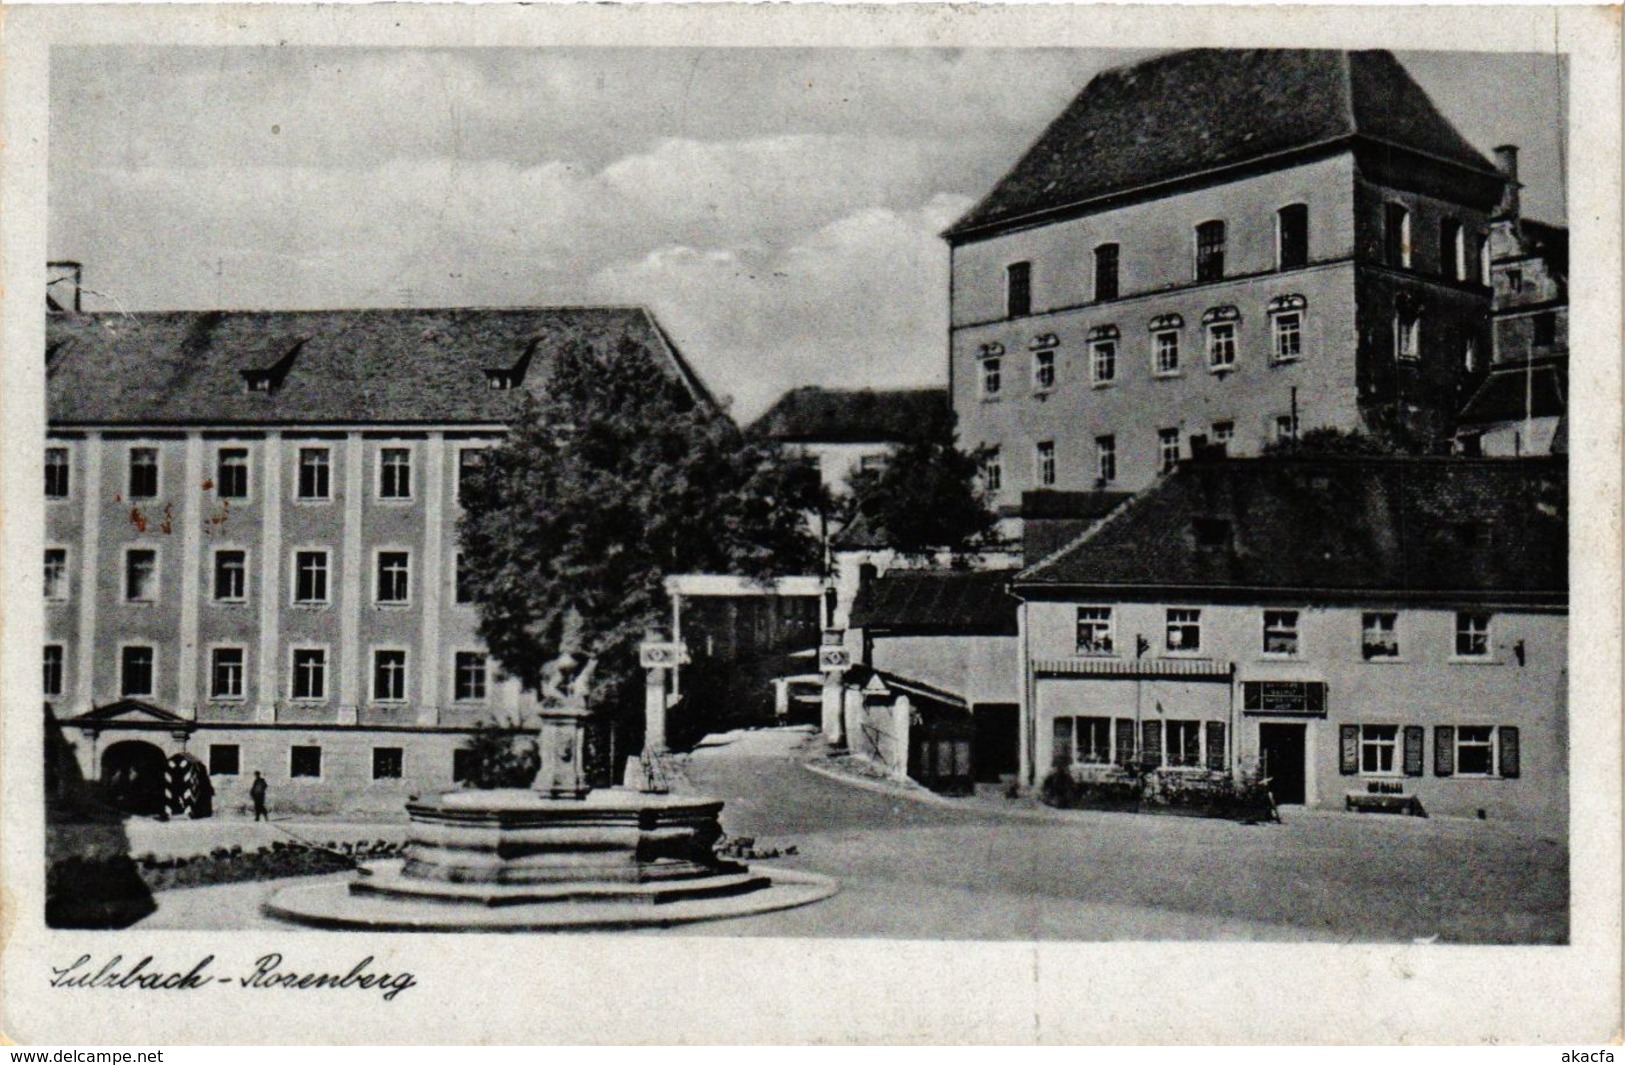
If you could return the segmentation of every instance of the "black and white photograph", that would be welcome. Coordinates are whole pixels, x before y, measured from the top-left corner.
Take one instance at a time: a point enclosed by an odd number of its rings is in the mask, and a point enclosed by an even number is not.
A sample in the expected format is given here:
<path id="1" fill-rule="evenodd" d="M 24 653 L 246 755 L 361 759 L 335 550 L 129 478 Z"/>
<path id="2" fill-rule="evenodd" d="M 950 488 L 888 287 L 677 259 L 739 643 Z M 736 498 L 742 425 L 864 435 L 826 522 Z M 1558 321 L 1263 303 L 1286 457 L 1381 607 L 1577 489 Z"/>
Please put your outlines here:
<path id="1" fill-rule="evenodd" d="M 1411 31 L 1284 32 L 1260 9 L 1223 37 L 1192 13 L 1120 10 L 1100 35 L 1083 8 L 1008 13 L 983 39 L 948 8 L 871 15 L 796 34 L 790 14 L 697 12 L 687 34 L 587 11 L 525 15 L 477 38 L 353 11 L 351 29 L 223 7 L 213 27 L 61 34 L 33 47 L 27 240 L 8 233 L 5 318 L 7 500 L 30 499 L 6 529 L 6 766 L 38 857 L 4 856 L 35 945 L 6 963 L 43 1018 L 66 989 L 216 980 L 223 1012 L 265 1009 L 277 987 L 346 988 L 274 1008 L 382 1016 L 498 993 L 469 982 L 480 958 L 696 957 L 696 995 L 746 978 L 794 988 L 800 963 L 851 982 L 780 1030 L 705 1006 L 673 1040 L 1153 1040 L 1160 1027 L 1107 1016 L 1032 1024 L 1090 969 L 1142 965 L 1177 984 L 1279 973 L 1279 993 L 1336 986 L 1314 959 L 1378 958 L 1326 1017 L 1244 1027 L 1253 1041 L 1477 1041 L 1518 1022 L 1472 1011 L 1385 1032 L 1353 1018 L 1374 981 L 1454 984 L 1433 958 L 1533 981 L 1612 959 L 1565 1016 L 1591 1039 L 1616 1030 L 1618 1007 L 1618 469 L 1618 392 L 1617 297 L 1618 160 L 1587 170 L 1578 37 L 1619 41 L 1617 20 L 1569 8 L 1557 48 L 1483 12 L 1412 13 Z M 866 957 L 1006 1005 L 936 1031 L 868 999 Z M 638 1022 L 600 1033 L 553 1018 L 553 1038 L 661 1041 Z M 1044 958 L 1060 984 L 999 985 Z M 517 1018 L 455 1033 L 470 1043 L 525 1029 Z M 1165 1038 L 1214 1041 L 1191 1020 Z"/>

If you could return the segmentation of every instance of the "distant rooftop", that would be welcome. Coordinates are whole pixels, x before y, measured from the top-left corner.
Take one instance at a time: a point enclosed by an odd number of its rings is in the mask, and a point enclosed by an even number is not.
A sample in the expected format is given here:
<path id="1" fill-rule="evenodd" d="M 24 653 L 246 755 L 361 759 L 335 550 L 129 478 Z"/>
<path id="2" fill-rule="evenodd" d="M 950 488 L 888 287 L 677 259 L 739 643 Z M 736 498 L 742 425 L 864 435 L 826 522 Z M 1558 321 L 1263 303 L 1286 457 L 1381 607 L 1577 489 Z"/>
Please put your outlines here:
<path id="1" fill-rule="evenodd" d="M 206 424 L 502 423 L 517 413 L 524 394 L 546 384 L 551 356 L 576 341 L 610 353 L 628 341 L 646 348 L 704 404 L 715 405 L 709 393 L 649 312 L 638 307 L 556 307 L 512 309 L 406 309 L 49 314 L 47 321 L 48 414 L 51 424 L 161 425 Z"/>
<path id="2" fill-rule="evenodd" d="M 855 628 L 902 630 L 912 632 L 954 632 L 999 635 L 1016 635 L 1016 601 L 1005 590 L 1013 574 L 1010 570 L 981 571 L 896 571 L 863 584 L 853 604 L 850 625 Z"/>
<path id="3" fill-rule="evenodd" d="M 946 388 L 923 388 L 884 390 L 862 389 L 832 389 L 809 385 L 790 390 L 750 426 L 751 434 L 788 443 L 900 443 L 949 408 Z"/>
<path id="4" fill-rule="evenodd" d="M 1070 586 L 1124 591 L 1153 589 L 1305 593 L 1311 595 L 1357 594 L 1506 596 L 1552 603 L 1567 603 L 1567 473 L 1562 458 L 1496 459 L 1434 458 L 1305 458 L 1218 459 L 1186 463 L 1064 548 L 1024 570 L 1013 582 L 1016 587 Z"/>
<path id="5" fill-rule="evenodd" d="M 1514 421 L 1526 418 L 1560 417 L 1565 413 L 1568 388 L 1568 357 L 1559 355 L 1495 365 L 1457 417 L 1462 428 Z"/>
<path id="6" fill-rule="evenodd" d="M 1355 140 L 1414 152 L 1497 178 L 1500 172 L 1444 118 L 1391 52 L 1374 51 L 1196 49 L 1163 55 L 1096 75 L 986 197 L 945 233 L 952 241 L 1025 219 L 1228 167 L 1304 149 L 1346 147 Z"/>

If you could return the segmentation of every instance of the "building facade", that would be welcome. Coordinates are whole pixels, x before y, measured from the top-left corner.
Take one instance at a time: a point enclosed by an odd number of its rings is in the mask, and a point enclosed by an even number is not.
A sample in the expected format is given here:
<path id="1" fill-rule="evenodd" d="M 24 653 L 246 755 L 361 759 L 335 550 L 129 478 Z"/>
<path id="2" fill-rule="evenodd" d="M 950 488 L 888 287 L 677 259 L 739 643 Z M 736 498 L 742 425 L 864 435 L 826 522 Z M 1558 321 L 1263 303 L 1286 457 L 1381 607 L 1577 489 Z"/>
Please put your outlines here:
<path id="1" fill-rule="evenodd" d="M 804 456 L 817 463 L 823 485 L 837 494 L 848 490 L 849 478 L 858 471 L 878 469 L 893 449 L 937 419 L 947 409 L 947 397 L 943 388 L 887 389 L 831 389 L 807 385 L 787 392 L 750 426 L 750 433 L 774 441 L 791 453 Z"/>
<path id="2" fill-rule="evenodd" d="M 1277 801 L 1337 810 L 1405 806 L 1433 814 L 1562 823 L 1567 795 L 1566 476 L 1561 461 L 1444 459 L 1222 460 L 1189 463 L 1077 541 L 1015 577 L 1025 672 L 1022 773 L 1031 784 L 1056 765 L 1140 763 L 1168 773 L 1235 769 L 1268 775 Z"/>
<path id="3" fill-rule="evenodd" d="M 1500 172 L 1454 130 L 1390 54 L 1379 52 L 1197 50 L 1164 56 L 1098 75 L 986 198 L 950 229 L 950 392 L 964 444 L 996 448 L 986 479 L 1007 506 L 1031 489 L 1140 489 L 1206 445 L 1247 456 L 1310 427 L 1398 428 L 1431 441 L 1448 440 L 1465 393 L 1482 375 L 1489 348 L 1488 224 L 1506 183 Z"/>
<path id="4" fill-rule="evenodd" d="M 458 579 L 459 484 L 484 450 L 499 443 L 528 390 L 546 386 L 548 356 L 564 344 L 641 345 L 708 402 L 707 394 L 648 312 L 632 307 L 525 310 L 394 310 L 284 313 L 51 314 L 48 329 L 49 430 L 43 458 L 47 504 L 45 697 L 74 745 L 87 778 L 150 779 L 160 761 L 185 751 L 206 764 L 224 809 L 242 804 L 255 770 L 269 781 L 273 808 L 305 811 L 397 808 L 408 795 L 449 788 L 459 776 L 456 750 L 476 723 L 514 721 L 525 700 L 484 651 L 472 596 Z"/>

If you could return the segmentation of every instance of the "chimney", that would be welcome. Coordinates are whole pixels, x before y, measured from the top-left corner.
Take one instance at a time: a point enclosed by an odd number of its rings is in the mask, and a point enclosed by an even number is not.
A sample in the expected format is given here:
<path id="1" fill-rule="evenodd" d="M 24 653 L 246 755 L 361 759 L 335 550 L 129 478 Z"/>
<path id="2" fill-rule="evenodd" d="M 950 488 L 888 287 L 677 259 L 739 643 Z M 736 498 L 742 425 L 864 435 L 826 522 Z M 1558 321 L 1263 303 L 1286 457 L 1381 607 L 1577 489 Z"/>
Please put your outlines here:
<path id="1" fill-rule="evenodd" d="M 1521 185 L 1518 179 L 1518 149 L 1516 145 L 1506 144 L 1494 148 L 1497 168 L 1504 174 L 1507 180 L 1500 202 L 1496 209 L 1493 218 L 1517 220 L 1520 212 L 1519 192 Z"/>
<path id="2" fill-rule="evenodd" d="M 47 263 L 47 284 L 46 289 L 48 311 L 81 313 L 81 285 L 83 268 L 81 263 L 74 261 L 52 261 Z"/>

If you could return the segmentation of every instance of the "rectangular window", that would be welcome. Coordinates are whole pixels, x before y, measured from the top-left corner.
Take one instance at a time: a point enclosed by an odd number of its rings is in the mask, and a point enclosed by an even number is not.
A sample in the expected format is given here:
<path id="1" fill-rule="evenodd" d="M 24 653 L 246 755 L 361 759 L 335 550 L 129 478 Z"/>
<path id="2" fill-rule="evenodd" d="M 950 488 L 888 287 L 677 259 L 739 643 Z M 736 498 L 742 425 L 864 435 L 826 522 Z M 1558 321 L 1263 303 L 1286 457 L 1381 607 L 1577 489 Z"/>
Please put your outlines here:
<path id="1" fill-rule="evenodd" d="M 322 748 L 318 746 L 304 745 L 295 745 L 290 748 L 290 778 L 321 778 Z"/>
<path id="2" fill-rule="evenodd" d="M 1214 422 L 1211 427 L 1209 439 L 1210 447 L 1221 449 L 1227 452 L 1228 447 L 1234 436 L 1234 422 L 1226 420 Z"/>
<path id="3" fill-rule="evenodd" d="M 372 776 L 373 780 L 400 779 L 403 775 L 404 751 L 399 747 L 375 747 L 372 751 Z"/>
<path id="4" fill-rule="evenodd" d="M 372 697 L 376 702 L 400 702 L 406 699 L 406 681 L 407 653 L 403 649 L 376 650 L 373 655 L 373 676 Z"/>
<path id="5" fill-rule="evenodd" d="M 222 743 L 209 745 L 209 771 L 210 775 L 237 776 L 241 771 L 241 758 L 240 745 Z"/>
<path id="6" fill-rule="evenodd" d="M 412 497 L 411 476 L 411 452 L 409 448 L 395 447 L 380 448 L 379 457 L 379 498 L 387 500 L 408 500 Z"/>
<path id="7" fill-rule="evenodd" d="M 158 449 L 153 447 L 132 447 L 129 452 L 129 470 L 128 493 L 130 499 L 153 498 L 159 494 L 159 478 Z"/>
<path id="8" fill-rule="evenodd" d="M 1534 316 L 1532 320 L 1532 343 L 1537 347 L 1551 347 L 1556 344 L 1557 334 L 1557 315 L 1552 312 L 1544 312 Z"/>
<path id="9" fill-rule="evenodd" d="M 1399 648 L 1396 612 L 1379 611 L 1362 613 L 1362 657 L 1367 660 L 1399 657 Z"/>
<path id="10" fill-rule="evenodd" d="M 461 702 L 473 702 L 485 700 L 487 691 L 487 655 L 476 652 L 456 652 L 454 662 L 454 700 Z"/>
<path id="11" fill-rule="evenodd" d="M 1236 326 L 1234 322 L 1221 322 L 1208 325 L 1208 355 L 1210 368 L 1216 370 L 1232 370 L 1236 364 Z"/>
<path id="12" fill-rule="evenodd" d="M 295 648 L 292 654 L 292 698 L 298 700 L 322 700 L 326 698 L 325 686 L 327 662 L 326 649 L 314 648 Z"/>
<path id="13" fill-rule="evenodd" d="M 1169 720 L 1166 724 L 1166 765 L 1173 767 L 1200 767 L 1203 763 L 1201 756 L 1201 722 L 1190 720 Z"/>
<path id="14" fill-rule="evenodd" d="M 246 499 L 249 493 L 249 473 L 248 450 L 244 448 L 220 448 L 217 457 L 216 491 L 220 499 Z"/>
<path id="15" fill-rule="evenodd" d="M 1493 287 L 1492 268 L 1488 236 L 1481 233 L 1477 241 L 1477 248 L 1479 272 L 1479 283 L 1486 288 Z"/>
<path id="16" fill-rule="evenodd" d="M 46 644 L 43 650 L 43 694 L 48 697 L 60 696 L 64 690 L 64 650 L 61 644 Z"/>
<path id="17" fill-rule="evenodd" d="M 1459 281 L 1466 280 L 1466 260 L 1463 224 L 1454 219 L 1443 219 L 1440 228 L 1440 271 L 1443 276 Z"/>
<path id="18" fill-rule="evenodd" d="M 1455 656 L 1462 658 L 1487 658 L 1490 653 L 1490 635 L 1491 615 L 1486 612 L 1457 612 L 1455 630 Z"/>
<path id="19" fill-rule="evenodd" d="M 331 498 L 331 460 L 330 449 L 323 447 L 306 447 L 298 450 L 297 498 L 301 500 L 326 500 Z"/>
<path id="20" fill-rule="evenodd" d="M 210 687 L 211 697 L 217 699 L 242 699 L 245 693 L 245 649 L 233 647 L 222 647 L 211 650 Z"/>
<path id="21" fill-rule="evenodd" d="M 70 488 L 70 475 L 69 450 L 65 447 L 48 447 L 45 452 L 44 480 L 45 496 L 49 499 L 62 499 L 68 497 Z"/>
<path id="22" fill-rule="evenodd" d="M 1495 775 L 1494 729 L 1487 726 L 1459 726 L 1455 732 L 1455 773 L 1459 776 L 1474 776 L 1487 777 Z"/>
<path id="23" fill-rule="evenodd" d="M 378 603 L 404 603 L 409 601 L 409 553 L 404 551 L 382 551 L 377 554 L 376 599 Z"/>
<path id="24" fill-rule="evenodd" d="M 1159 466 L 1159 472 L 1166 473 L 1173 471 L 1177 466 L 1180 459 L 1180 436 L 1178 428 L 1167 428 L 1158 430 Z"/>
<path id="25" fill-rule="evenodd" d="M 470 573 L 463 554 L 460 552 L 455 555 L 454 568 L 454 600 L 457 605 L 468 605 L 476 601 Z"/>
<path id="26" fill-rule="evenodd" d="M 1167 651 L 1178 653 L 1189 653 L 1201 650 L 1201 613 L 1200 609 L 1180 608 L 1169 608 L 1166 613 L 1166 631 L 1165 646 Z"/>
<path id="27" fill-rule="evenodd" d="M 1401 311 L 1394 315 L 1394 354 L 1407 363 L 1414 363 L 1422 357 L 1422 315 Z"/>
<path id="28" fill-rule="evenodd" d="M 1511 292 L 1516 293 L 1522 293 L 1524 286 L 1524 278 L 1522 270 L 1513 268 L 1506 271 L 1506 275 L 1508 286 Z"/>
<path id="29" fill-rule="evenodd" d="M 1109 764 L 1112 760 L 1111 719 L 1104 717 L 1081 717 L 1073 719 L 1075 727 L 1073 761 L 1091 764 Z"/>
<path id="30" fill-rule="evenodd" d="M 996 493 L 1002 490 L 1002 458 L 999 448 L 993 448 L 986 453 L 983 460 L 982 473 L 985 490 L 989 493 Z"/>
<path id="31" fill-rule="evenodd" d="M 240 602 L 246 600 L 246 584 L 247 562 L 245 550 L 221 549 L 214 553 L 214 600 L 224 602 Z"/>
<path id="32" fill-rule="evenodd" d="M 1263 615 L 1263 652 L 1268 655 L 1294 656 L 1298 654 L 1299 642 L 1299 612 L 1295 610 L 1264 610 Z"/>
<path id="33" fill-rule="evenodd" d="M 1300 312 L 1284 312 L 1272 316 L 1272 361 L 1277 364 L 1295 361 L 1302 356 L 1302 316 Z"/>
<path id="34" fill-rule="evenodd" d="M 1117 345 L 1115 340 L 1099 340 L 1092 343 L 1092 373 L 1094 384 L 1108 384 L 1114 381 L 1117 358 Z"/>
<path id="35" fill-rule="evenodd" d="M 124 599 L 130 602 L 151 602 L 157 597 L 157 552 L 151 549 L 128 549 L 125 553 Z"/>
<path id="36" fill-rule="evenodd" d="M 458 450 L 457 487 L 456 497 L 459 505 L 466 505 L 479 471 L 483 468 L 486 449 L 477 447 L 465 447 Z"/>
<path id="37" fill-rule="evenodd" d="M 981 360 L 981 389 L 983 397 L 992 397 L 1000 394 L 1002 387 L 1002 360 L 998 357 L 988 357 Z"/>
<path id="38" fill-rule="evenodd" d="M 458 748 L 453 750 L 452 769 L 452 778 L 454 783 L 464 783 L 473 779 L 476 765 L 476 752 L 467 748 Z"/>
<path id="39" fill-rule="evenodd" d="M 1056 482 L 1056 467 L 1055 446 L 1053 441 L 1043 441 L 1036 444 L 1035 455 L 1035 460 L 1037 480 L 1040 486 L 1046 487 L 1053 486 Z"/>
<path id="40" fill-rule="evenodd" d="M 328 552 L 321 550 L 295 552 L 295 590 L 294 601 L 298 603 L 315 604 L 328 602 Z"/>
<path id="41" fill-rule="evenodd" d="M 1097 302 L 1117 299 L 1119 295 L 1119 246 L 1115 243 L 1107 243 L 1097 247 L 1094 252 L 1094 297 Z"/>
<path id="42" fill-rule="evenodd" d="M 120 694 L 127 697 L 151 697 L 154 690 L 155 652 L 153 646 L 126 646 L 121 649 L 120 676 Z"/>
<path id="43" fill-rule="evenodd" d="M 1048 390 L 1054 387 L 1055 381 L 1055 352 L 1051 350 L 1044 350 L 1034 353 L 1033 372 L 1033 382 L 1036 390 Z"/>
<path id="44" fill-rule="evenodd" d="M 1102 656 L 1114 654 L 1112 608 L 1108 606 L 1079 606 L 1077 610 L 1077 653 L 1081 655 Z"/>
<path id="45" fill-rule="evenodd" d="M 1360 773 L 1375 775 L 1399 775 L 1402 765 L 1396 760 L 1399 752 L 1399 731 L 1396 725 L 1361 725 L 1359 734 L 1360 750 Z"/>
<path id="46" fill-rule="evenodd" d="M 1293 204 L 1280 209 L 1277 214 L 1278 268 L 1284 270 L 1306 266 L 1309 258 L 1309 222 L 1307 205 Z"/>
<path id="47" fill-rule="evenodd" d="M 1031 295 L 1031 262 L 1024 262 L 1011 263 L 1007 268 L 1007 316 L 1012 318 L 1025 316 L 1031 313 L 1032 302 Z"/>
<path id="48" fill-rule="evenodd" d="M 1296 440 L 1298 433 L 1298 419 L 1293 413 L 1286 413 L 1275 417 L 1274 434 L 1277 442 L 1286 442 Z"/>
<path id="49" fill-rule="evenodd" d="M 1154 372 L 1160 376 L 1169 376 L 1177 374 L 1180 369 L 1180 355 L 1179 332 L 1175 330 L 1165 330 L 1153 334 Z"/>
<path id="50" fill-rule="evenodd" d="M 1097 473 L 1099 482 L 1104 486 L 1114 483 L 1117 477 L 1115 435 L 1104 435 L 1096 438 L 1097 462 Z"/>
<path id="51" fill-rule="evenodd" d="M 1386 205 L 1385 222 L 1385 260 L 1388 265 L 1409 270 L 1412 264 L 1411 219 L 1409 211 L 1401 204 L 1391 203 Z"/>
<path id="52" fill-rule="evenodd" d="M 1199 282 L 1215 281 L 1223 278 L 1225 270 L 1226 227 L 1223 221 L 1214 220 L 1202 223 L 1196 227 L 1195 280 Z"/>
<path id="53" fill-rule="evenodd" d="M 65 601 L 68 596 L 67 553 L 66 548 L 48 548 L 44 550 L 43 565 L 44 598 L 48 601 Z"/>

